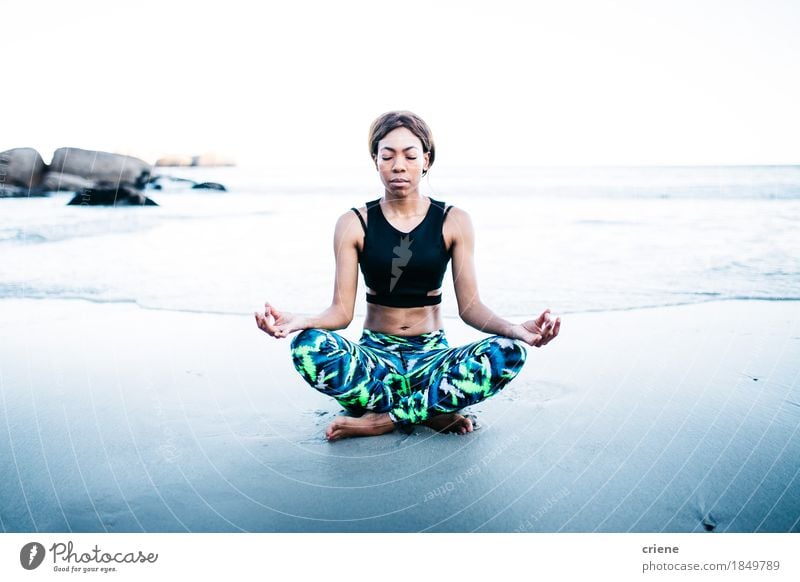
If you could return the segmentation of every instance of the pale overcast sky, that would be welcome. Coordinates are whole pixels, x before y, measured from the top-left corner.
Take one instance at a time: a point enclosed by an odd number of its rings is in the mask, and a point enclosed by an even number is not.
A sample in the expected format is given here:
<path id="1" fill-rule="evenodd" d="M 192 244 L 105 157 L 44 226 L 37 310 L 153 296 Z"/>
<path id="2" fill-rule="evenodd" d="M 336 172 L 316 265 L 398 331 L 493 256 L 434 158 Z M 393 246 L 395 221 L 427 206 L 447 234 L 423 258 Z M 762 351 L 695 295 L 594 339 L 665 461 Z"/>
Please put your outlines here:
<path id="1" fill-rule="evenodd" d="M 55 147 L 68 146 L 139 152 L 142 156 L 216 151 L 262 165 L 358 165 L 367 160 L 366 135 L 370 120 L 387 109 L 415 110 L 433 126 L 441 165 L 767 164 L 800 163 L 800 1 L 761 0 L 579 1 L 517 2 L 486 0 L 482 2 L 392 1 L 175 2 L 170 0 L 37 2 L 0 0 L 4 32 L 0 34 L 3 118 L 0 130 L 0 148 L 35 146 L 48 159 Z"/>

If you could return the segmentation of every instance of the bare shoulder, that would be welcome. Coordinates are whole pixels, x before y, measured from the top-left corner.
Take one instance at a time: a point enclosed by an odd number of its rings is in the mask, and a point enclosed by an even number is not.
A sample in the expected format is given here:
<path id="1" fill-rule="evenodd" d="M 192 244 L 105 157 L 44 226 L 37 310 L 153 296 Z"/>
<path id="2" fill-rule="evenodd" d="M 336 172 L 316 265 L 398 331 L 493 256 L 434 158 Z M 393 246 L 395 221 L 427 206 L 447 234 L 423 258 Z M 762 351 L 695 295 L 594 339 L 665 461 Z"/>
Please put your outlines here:
<path id="1" fill-rule="evenodd" d="M 363 239 L 364 231 L 358 216 L 350 209 L 340 215 L 337 220 L 335 230 L 335 238 L 342 243 L 351 244 L 359 246 Z M 358 209 L 363 218 L 365 216 L 365 206 Z"/>
<path id="2" fill-rule="evenodd" d="M 467 222 L 472 222 L 469 213 L 465 210 L 459 207 L 454 205 L 450 205 L 450 209 L 445 219 L 445 225 L 449 222 L 456 222 L 460 223 Z"/>
<path id="3" fill-rule="evenodd" d="M 367 211 L 366 206 L 360 206 L 362 207 L 357 207 L 357 209 L 359 213 L 365 221 L 366 223 L 367 217 Z M 351 209 L 350 211 L 349 211 L 351 215 L 355 216 Z"/>
<path id="4" fill-rule="evenodd" d="M 445 219 L 443 227 L 443 234 L 447 247 L 450 248 L 452 244 L 457 244 L 465 240 L 473 238 L 473 228 L 471 216 L 467 211 L 457 206 L 452 206 Z"/>

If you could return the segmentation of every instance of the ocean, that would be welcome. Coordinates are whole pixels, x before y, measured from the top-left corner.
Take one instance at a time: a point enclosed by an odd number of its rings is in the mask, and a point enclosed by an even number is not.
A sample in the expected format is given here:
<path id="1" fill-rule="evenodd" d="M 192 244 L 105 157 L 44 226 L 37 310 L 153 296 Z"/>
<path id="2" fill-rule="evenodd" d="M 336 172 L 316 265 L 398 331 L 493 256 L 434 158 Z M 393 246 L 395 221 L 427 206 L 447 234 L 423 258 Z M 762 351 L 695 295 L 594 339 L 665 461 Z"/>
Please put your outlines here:
<path id="1" fill-rule="evenodd" d="M 517 319 L 532 317 L 547 307 L 560 314 L 683 304 L 725 299 L 800 300 L 800 166 L 728 167 L 509 168 L 434 168 L 423 183 L 423 193 L 469 211 L 476 229 L 476 266 L 481 299 L 498 314 Z M 261 309 L 265 300 L 286 311 L 317 314 L 331 303 L 334 276 L 333 229 L 339 215 L 383 195 L 377 175 L 368 167 L 330 170 L 234 168 L 159 169 L 159 174 L 224 183 L 229 192 L 195 191 L 180 182 L 165 182 L 165 190 L 147 192 L 159 207 L 67 207 L 71 194 L 59 193 L 44 198 L 0 199 L 0 298 L 67 298 L 97 302 L 131 302 L 148 309 L 245 314 Z M 457 318 L 457 307 L 449 268 L 443 293 L 443 316 Z M 360 274 L 356 317 L 365 313 L 363 280 Z"/>

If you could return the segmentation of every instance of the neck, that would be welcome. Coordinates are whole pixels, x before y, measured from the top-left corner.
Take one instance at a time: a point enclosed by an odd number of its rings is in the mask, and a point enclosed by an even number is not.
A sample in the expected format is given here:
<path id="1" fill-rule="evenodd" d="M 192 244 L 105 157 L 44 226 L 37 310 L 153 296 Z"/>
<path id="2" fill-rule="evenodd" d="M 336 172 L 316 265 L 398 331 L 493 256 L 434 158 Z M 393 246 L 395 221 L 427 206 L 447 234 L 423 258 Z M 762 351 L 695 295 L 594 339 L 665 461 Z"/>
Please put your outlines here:
<path id="1" fill-rule="evenodd" d="M 384 207 L 390 209 L 393 215 L 411 217 L 419 214 L 425 207 L 427 203 L 426 197 L 420 194 L 419 190 L 415 190 L 406 194 L 400 195 L 386 191 L 382 201 Z"/>

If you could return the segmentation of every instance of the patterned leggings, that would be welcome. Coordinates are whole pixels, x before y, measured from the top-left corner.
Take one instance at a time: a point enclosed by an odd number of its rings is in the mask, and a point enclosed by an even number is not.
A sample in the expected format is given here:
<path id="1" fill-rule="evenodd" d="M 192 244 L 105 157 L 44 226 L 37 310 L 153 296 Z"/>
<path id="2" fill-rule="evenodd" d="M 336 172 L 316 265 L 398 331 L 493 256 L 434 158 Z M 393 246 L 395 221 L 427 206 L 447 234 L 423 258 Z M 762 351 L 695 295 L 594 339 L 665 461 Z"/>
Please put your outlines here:
<path id="1" fill-rule="evenodd" d="M 407 337 L 386 334 L 364 329 L 358 344 L 330 330 L 304 329 L 291 340 L 291 353 L 295 367 L 309 384 L 324 394 L 331 396 L 348 411 L 358 415 L 368 411 L 387 413 L 396 425 L 416 424 L 440 413 L 451 413 L 490 397 L 499 391 L 518 374 L 526 359 L 527 352 L 523 342 L 500 336 L 493 336 L 459 347 L 450 348 L 443 329 L 416 336 Z"/>

